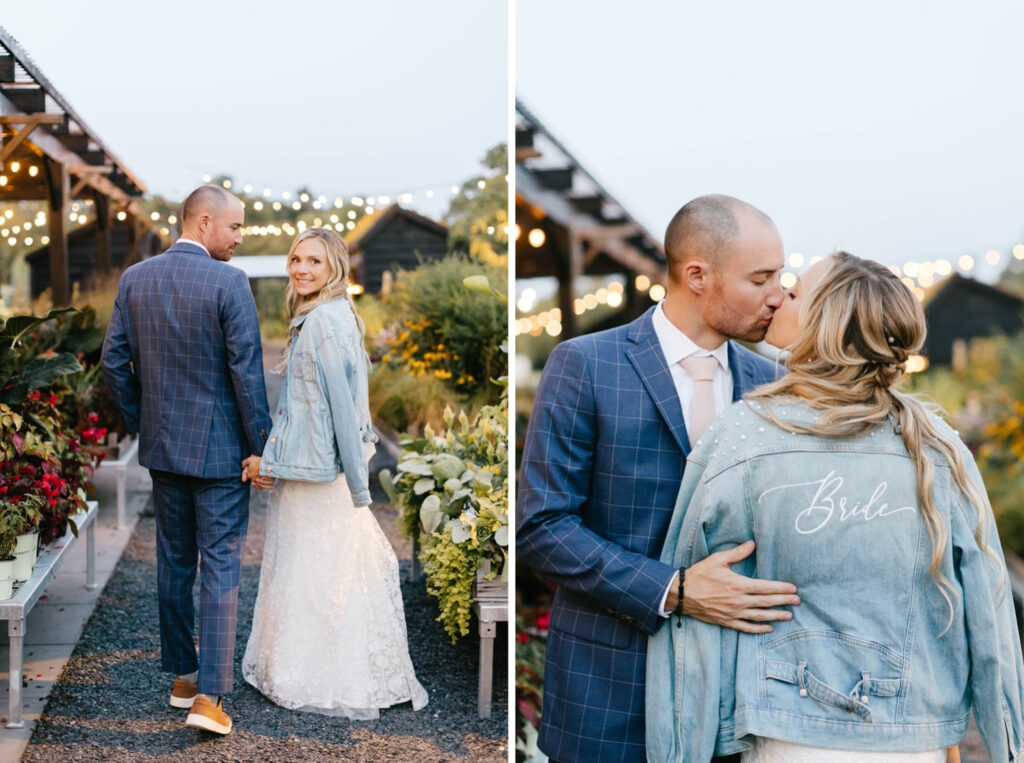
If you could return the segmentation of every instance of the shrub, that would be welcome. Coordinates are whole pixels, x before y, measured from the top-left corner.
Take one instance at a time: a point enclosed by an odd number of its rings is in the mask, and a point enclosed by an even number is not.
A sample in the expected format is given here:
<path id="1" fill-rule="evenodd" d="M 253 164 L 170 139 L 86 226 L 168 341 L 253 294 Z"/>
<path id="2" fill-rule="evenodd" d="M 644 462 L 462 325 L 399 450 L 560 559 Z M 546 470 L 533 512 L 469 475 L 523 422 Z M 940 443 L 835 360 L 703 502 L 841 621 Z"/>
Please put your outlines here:
<path id="1" fill-rule="evenodd" d="M 460 393 L 483 388 L 488 402 L 497 402 L 501 392 L 487 383 L 490 379 L 507 375 L 507 355 L 501 350 L 507 334 L 507 309 L 498 299 L 484 299 L 464 286 L 464 279 L 473 276 L 483 276 L 503 294 L 507 293 L 505 269 L 471 261 L 462 255 L 451 255 L 443 259 L 421 264 L 416 270 L 401 272 L 391 298 L 399 322 L 382 358 L 382 363 L 416 377 L 433 376 Z"/>
<path id="2" fill-rule="evenodd" d="M 381 484 L 399 509 L 403 528 L 407 535 L 418 537 L 428 593 L 439 599 L 440 620 L 453 641 L 468 634 L 473 583 L 480 568 L 489 566 L 488 580 L 504 573 L 508 546 L 507 395 L 503 395 L 499 406 L 485 406 L 471 421 L 464 412 L 456 417 L 450 408 L 443 415 L 447 430 L 438 435 L 428 426 L 423 439 L 403 441 L 403 452 L 394 475 L 386 469 L 380 473 Z"/>
<path id="3" fill-rule="evenodd" d="M 967 365 L 962 372 L 940 367 L 910 378 L 910 388 L 934 399 L 947 411 L 951 423 L 974 453 L 990 499 L 1004 550 L 1024 556 L 1024 505 L 1020 502 L 1024 491 L 1024 372 L 1024 334 L 1013 337 L 1001 336 L 975 339 L 970 343 Z"/>

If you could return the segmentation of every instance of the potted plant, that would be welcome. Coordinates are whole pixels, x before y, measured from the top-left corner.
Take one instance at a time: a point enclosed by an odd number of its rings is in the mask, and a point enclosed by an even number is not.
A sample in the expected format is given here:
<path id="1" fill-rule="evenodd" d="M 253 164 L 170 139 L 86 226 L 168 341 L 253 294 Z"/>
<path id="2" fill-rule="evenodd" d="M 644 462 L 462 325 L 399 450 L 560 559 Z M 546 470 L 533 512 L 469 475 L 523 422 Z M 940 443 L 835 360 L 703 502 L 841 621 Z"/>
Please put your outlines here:
<path id="1" fill-rule="evenodd" d="M 43 499 L 38 495 L 13 494 L 6 492 L 0 499 L 0 559 L 11 563 L 10 576 L 13 581 L 24 581 L 29 579 L 34 565 L 38 534 L 36 530 L 41 514 Z M 6 576 L 0 567 L 0 585 Z M 4 587 L 0 587 L 0 599 L 2 597 Z M 5 484 L 0 490 L 9 486 Z M 8 591 L 7 598 L 11 597 Z"/>

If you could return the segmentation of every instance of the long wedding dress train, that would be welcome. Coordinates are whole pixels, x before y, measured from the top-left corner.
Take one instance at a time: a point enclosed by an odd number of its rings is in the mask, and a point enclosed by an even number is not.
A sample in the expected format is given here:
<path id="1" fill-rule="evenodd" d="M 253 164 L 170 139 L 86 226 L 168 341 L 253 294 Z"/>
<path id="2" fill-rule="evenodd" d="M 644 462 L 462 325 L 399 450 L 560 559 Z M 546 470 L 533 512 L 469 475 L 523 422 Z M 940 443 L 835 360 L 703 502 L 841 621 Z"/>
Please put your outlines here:
<path id="1" fill-rule="evenodd" d="M 310 483 L 279 479 L 271 492 L 266 523 L 266 538 L 253 623 L 242 666 L 245 680 L 278 705 L 291 709 L 366 720 L 379 718 L 379 709 L 411 700 L 414 711 L 427 705 L 427 693 L 416 679 L 410 657 L 395 553 L 368 507 L 355 507 L 343 475 L 332 483 Z"/>

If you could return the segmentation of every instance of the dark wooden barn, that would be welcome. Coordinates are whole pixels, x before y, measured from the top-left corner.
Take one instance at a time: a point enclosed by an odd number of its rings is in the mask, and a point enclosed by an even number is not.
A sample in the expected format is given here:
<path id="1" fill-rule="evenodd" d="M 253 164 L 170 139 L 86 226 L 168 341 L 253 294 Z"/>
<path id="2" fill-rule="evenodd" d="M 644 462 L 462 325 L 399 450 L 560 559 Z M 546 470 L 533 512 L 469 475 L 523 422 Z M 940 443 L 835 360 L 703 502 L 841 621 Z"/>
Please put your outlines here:
<path id="1" fill-rule="evenodd" d="M 638 316 L 653 304 L 648 288 L 667 282 L 667 265 L 660 240 L 651 235 L 581 164 L 523 104 L 516 100 L 516 223 L 520 230 L 516 248 L 516 279 L 553 277 L 557 280 L 561 330 L 557 338 L 566 339 L 578 334 L 580 276 L 609 276 L 617 274 L 625 277 L 621 307 L 609 320 L 614 324 L 626 322 Z"/>
<path id="2" fill-rule="evenodd" d="M 953 348 L 960 346 L 966 349 L 966 343 L 974 338 L 1002 334 L 1015 334 L 1024 329 L 1024 300 L 1012 294 L 954 273 L 935 288 L 924 304 L 928 328 L 925 352 L 930 366 L 947 366 L 955 364 L 956 353 Z"/>
<path id="3" fill-rule="evenodd" d="M 377 293 L 390 290 L 390 272 L 398 269 L 413 270 L 421 260 L 443 258 L 448 252 L 447 227 L 442 224 L 397 205 L 393 204 L 385 209 L 363 217 L 356 226 L 345 238 L 350 252 L 354 281 L 362 285 L 367 293 Z"/>
<path id="4" fill-rule="evenodd" d="M 67 239 L 67 275 L 72 284 L 86 285 L 91 277 L 102 272 L 101 263 L 97 263 L 98 247 L 98 235 L 107 235 L 106 231 L 100 234 L 92 227 L 84 227 L 69 233 Z M 124 226 L 112 226 L 109 231 L 109 267 L 119 270 L 132 262 L 157 254 L 165 249 L 166 245 L 151 227 L 142 225 L 139 231 L 137 239 L 133 244 L 129 244 L 128 232 Z M 30 270 L 31 296 L 36 298 L 51 285 L 50 276 L 51 251 L 49 245 L 31 251 L 25 258 Z"/>

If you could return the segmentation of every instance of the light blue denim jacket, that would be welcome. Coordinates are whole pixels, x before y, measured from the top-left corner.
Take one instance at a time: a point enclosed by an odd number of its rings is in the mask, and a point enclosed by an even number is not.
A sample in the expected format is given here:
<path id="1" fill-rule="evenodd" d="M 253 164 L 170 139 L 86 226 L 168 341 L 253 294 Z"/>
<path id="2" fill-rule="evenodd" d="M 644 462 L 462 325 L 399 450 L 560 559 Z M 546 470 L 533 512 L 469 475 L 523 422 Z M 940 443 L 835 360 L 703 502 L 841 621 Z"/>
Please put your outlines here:
<path id="1" fill-rule="evenodd" d="M 292 321 L 293 340 L 289 353 L 288 366 L 275 415 L 273 426 L 262 455 L 261 473 L 272 478 L 314 482 L 331 482 L 343 471 L 356 506 L 370 504 L 368 462 L 374 451 L 377 438 L 372 429 L 368 404 L 368 363 L 352 308 L 346 299 L 337 299 L 321 305 Z"/>
<path id="2" fill-rule="evenodd" d="M 856 750 L 923 751 L 957 744 L 965 734 L 971 709 L 993 762 L 1024 761 L 1024 679 L 1020 643 L 998 538 L 991 522 L 986 542 L 994 559 L 983 553 L 975 539 L 978 514 L 956 487 L 948 463 L 934 451 L 934 502 L 949 531 L 940 570 L 959 593 L 948 630 L 949 610 L 928 572 L 933 547 L 918 507 L 914 467 L 900 437 L 890 425 L 853 438 L 828 438 L 786 433 L 759 416 L 760 404 L 741 402 L 731 407 L 709 429 L 689 458 L 661 561 L 687 567 L 711 553 L 753 539 L 756 553 L 733 569 L 743 574 L 795 583 L 802 600 L 791 621 L 775 623 L 771 634 L 745 634 L 674 615 L 650 640 L 647 667 L 647 745 L 649 760 L 698 762 L 748 748 L 753 736 L 771 737 L 805 745 Z M 811 421 L 817 414 L 805 405 L 777 406 L 783 419 Z M 969 451 L 962 450 L 969 476 L 980 486 L 982 481 Z"/>

